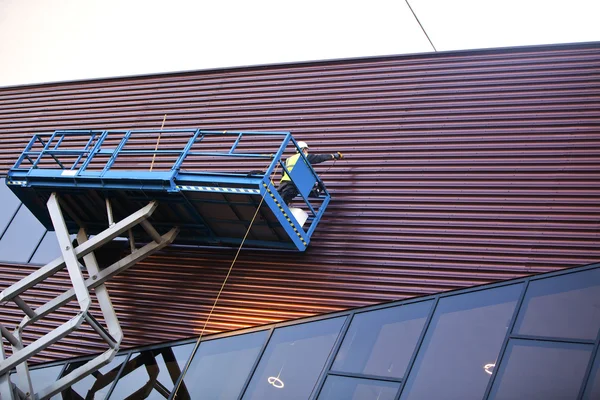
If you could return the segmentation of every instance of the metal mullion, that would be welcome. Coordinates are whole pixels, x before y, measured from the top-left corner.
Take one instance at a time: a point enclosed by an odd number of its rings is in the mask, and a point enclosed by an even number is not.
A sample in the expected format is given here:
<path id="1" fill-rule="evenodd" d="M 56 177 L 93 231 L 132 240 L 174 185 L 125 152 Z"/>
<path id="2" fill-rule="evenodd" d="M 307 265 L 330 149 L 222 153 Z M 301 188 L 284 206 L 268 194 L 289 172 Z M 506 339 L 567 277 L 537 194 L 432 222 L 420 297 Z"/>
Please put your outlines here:
<path id="1" fill-rule="evenodd" d="M 401 383 L 404 379 L 400 378 L 396 378 L 387 376 L 371 375 L 367 374 L 353 373 L 338 371 L 329 371 L 328 376 L 336 376 L 353 378 L 369 380 L 385 381 L 388 382 Z"/>
<path id="2" fill-rule="evenodd" d="M 529 277 L 524 282 L 522 291 L 520 296 L 515 307 L 515 310 L 511 319 L 503 342 L 494 365 L 494 370 L 490 378 L 482 399 L 486 400 L 488 398 L 496 378 L 497 372 L 500 368 L 507 347 L 512 335 L 512 332 L 516 323 L 519 314 L 526 295 L 529 284 L 531 280 Z"/>
<path id="3" fill-rule="evenodd" d="M 600 330 L 599 330 L 589 362 L 585 372 L 583 382 L 580 389 L 577 399 L 582 400 L 587 388 L 589 379 L 596 359 L 599 359 L 600 363 Z"/>
<path id="4" fill-rule="evenodd" d="M 247 378 L 242 387 L 242 389 L 237 399 L 240 400 L 242 399 L 250 383 L 263 356 L 276 328 L 271 328 L 263 346 L 259 352 L 255 361 Z"/>
<path id="5" fill-rule="evenodd" d="M 396 396 L 395 395 L 395 400 L 398 400 L 400 397 L 411 372 L 425 337 L 430 328 L 430 324 L 437 308 L 439 301 L 442 297 L 438 295 L 435 298 L 428 316 L 423 327 L 421 334 L 418 340 L 410 360 L 408 364 L 401 383 Z"/>
<path id="6" fill-rule="evenodd" d="M 1 233 L 0 231 L 0 240 L 1 240 L 8 229 L 13 222 L 16 216 L 20 209 L 23 205 L 23 203 L 21 202 L 8 222 L 5 228 Z"/>
<path id="7" fill-rule="evenodd" d="M 108 400 L 112 394 L 117 384 L 121 377 L 123 370 L 129 361 L 131 357 L 131 356 L 135 351 L 136 350 L 131 350 L 126 353 L 125 358 L 120 367 L 115 379 L 109 389 L 105 398 L 105 400 Z"/>
<path id="8" fill-rule="evenodd" d="M 332 349 L 325 365 L 323 368 L 317 381 L 311 392 L 313 396 L 308 398 L 316 399 L 320 393 L 327 377 L 330 371 L 339 350 L 348 332 L 351 322 L 356 314 L 355 312 L 351 312 L 350 314 L 346 315 L 346 318 L 341 328 L 336 341 Z"/>
<path id="9" fill-rule="evenodd" d="M 27 264 L 31 263 L 31 261 L 33 258 L 36 252 L 39 248 L 44 239 L 48 233 L 49 232 L 47 229 L 46 231 L 42 236 L 40 240 L 36 246 L 35 247 L 33 251 L 30 255 L 27 260 Z"/>
<path id="10" fill-rule="evenodd" d="M 563 269 L 531 276 L 523 279 L 529 281 L 535 281 L 542 280 L 558 276 L 563 276 L 571 274 L 578 273 L 599 268 L 600 268 L 600 263 L 596 262 L 598 263 L 593 263 L 582 266 L 575 267 L 571 268 Z"/>
<path id="11" fill-rule="evenodd" d="M 529 341 L 538 341 L 551 342 L 566 343 L 570 343 L 588 345 L 595 345 L 596 341 L 597 340 L 574 339 L 556 337 L 552 337 L 531 335 L 524 335 L 514 334 L 510 335 L 510 339 L 515 339 Z"/>

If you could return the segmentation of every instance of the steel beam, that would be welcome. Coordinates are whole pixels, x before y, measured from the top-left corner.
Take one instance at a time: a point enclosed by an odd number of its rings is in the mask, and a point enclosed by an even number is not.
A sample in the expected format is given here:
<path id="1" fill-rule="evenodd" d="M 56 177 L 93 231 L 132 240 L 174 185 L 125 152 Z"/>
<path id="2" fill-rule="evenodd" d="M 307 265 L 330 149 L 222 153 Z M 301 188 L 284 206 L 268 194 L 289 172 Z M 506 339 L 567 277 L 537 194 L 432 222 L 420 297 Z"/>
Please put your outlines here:
<path id="1" fill-rule="evenodd" d="M 137 224 L 146 219 L 154 212 L 158 205 L 155 201 L 151 201 L 148 205 L 120 221 L 111 227 L 100 233 L 91 239 L 75 248 L 75 252 L 78 257 L 82 257 L 97 249 Z M 65 262 L 62 256 L 61 256 L 42 267 L 24 279 L 16 283 L 3 291 L 0 295 L 0 303 L 10 300 L 54 274 L 65 266 Z"/>
<path id="2" fill-rule="evenodd" d="M 47 207 L 54 227 L 60 250 L 66 265 L 80 308 L 81 312 L 86 313 L 89 309 L 91 302 L 88 290 L 84 283 L 84 279 L 79 265 L 78 256 L 73 249 L 71 240 L 58 200 L 58 195 L 53 191 L 47 203 Z"/>

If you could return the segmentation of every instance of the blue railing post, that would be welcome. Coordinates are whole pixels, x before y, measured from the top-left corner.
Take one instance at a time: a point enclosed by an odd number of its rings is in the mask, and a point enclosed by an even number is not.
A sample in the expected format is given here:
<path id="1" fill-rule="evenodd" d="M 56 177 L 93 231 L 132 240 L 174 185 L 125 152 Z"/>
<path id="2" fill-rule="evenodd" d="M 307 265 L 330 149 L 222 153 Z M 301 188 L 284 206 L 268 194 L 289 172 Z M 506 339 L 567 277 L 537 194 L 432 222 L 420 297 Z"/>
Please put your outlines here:
<path id="1" fill-rule="evenodd" d="M 178 158 L 172 167 L 172 172 L 175 173 L 179 171 L 184 160 L 187 156 L 192 147 L 195 143 L 198 137 L 198 136 L 203 132 L 198 129 L 194 132 L 194 134 L 188 141 L 186 145 L 182 151 L 181 152 Z M 204 134 L 201 135 L 204 136 Z"/>
<path id="2" fill-rule="evenodd" d="M 89 147 L 93 141 L 97 134 L 96 132 L 92 131 L 90 131 L 90 135 L 91 135 L 82 152 L 78 157 L 71 168 L 69 169 L 73 170 L 76 169 L 77 165 L 78 165 L 82 158 L 88 151 Z"/>
<path id="3" fill-rule="evenodd" d="M 33 135 L 28 144 L 23 152 L 19 157 L 16 162 L 13 168 L 19 168 L 22 162 L 25 158 L 28 158 L 33 165 L 33 162 L 29 156 L 28 153 L 37 139 L 37 135 Z"/>
<path id="4" fill-rule="evenodd" d="M 240 132 L 236 140 L 232 146 L 229 152 L 229 154 L 232 154 L 235 150 L 241 139 L 243 135 L 244 134 Z"/>
<path id="5" fill-rule="evenodd" d="M 37 168 L 37 165 L 46 151 L 47 151 L 51 143 L 56 135 L 57 131 L 54 131 L 47 143 L 44 146 L 44 147 L 33 164 L 31 168 Z M 38 135 L 38 138 L 43 145 L 43 140 Z"/>
<path id="6" fill-rule="evenodd" d="M 82 172 L 86 170 L 88 166 L 91 162 L 94 157 L 100 150 L 101 146 L 108 135 L 108 131 L 102 131 L 97 141 L 91 150 L 88 154 L 86 159 L 83 163 L 81 168 L 79 172 Z"/>
<path id="7" fill-rule="evenodd" d="M 117 146 L 113 152 L 111 156 L 101 173 L 100 176 L 103 176 L 112 166 L 116 160 L 117 157 L 119 153 L 122 149 L 128 140 L 131 134 L 130 130 L 125 133 L 125 134 L 121 141 Z"/>

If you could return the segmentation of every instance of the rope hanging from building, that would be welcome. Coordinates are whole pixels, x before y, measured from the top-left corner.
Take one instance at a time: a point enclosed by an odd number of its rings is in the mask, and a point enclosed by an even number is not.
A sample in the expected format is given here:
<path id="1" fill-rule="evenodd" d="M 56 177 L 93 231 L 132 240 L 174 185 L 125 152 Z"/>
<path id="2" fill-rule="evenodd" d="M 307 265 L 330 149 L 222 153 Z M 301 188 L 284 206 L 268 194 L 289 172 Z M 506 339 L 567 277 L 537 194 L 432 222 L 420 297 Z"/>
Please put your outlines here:
<path id="1" fill-rule="evenodd" d="M 174 391 L 174 395 L 173 399 L 176 400 L 178 391 L 182 383 L 200 344 L 204 333 L 210 319 L 215 308 L 236 262 L 243 246 L 255 221 L 259 211 L 264 201 L 266 190 L 259 203 L 239 246 L 232 262 L 210 310 L 200 334 L 200 335 L 193 348 L 190 356 L 183 370 L 177 386 Z M 279 165 L 276 166 L 271 176 L 270 184 L 274 185 L 272 177 L 276 176 Z"/>

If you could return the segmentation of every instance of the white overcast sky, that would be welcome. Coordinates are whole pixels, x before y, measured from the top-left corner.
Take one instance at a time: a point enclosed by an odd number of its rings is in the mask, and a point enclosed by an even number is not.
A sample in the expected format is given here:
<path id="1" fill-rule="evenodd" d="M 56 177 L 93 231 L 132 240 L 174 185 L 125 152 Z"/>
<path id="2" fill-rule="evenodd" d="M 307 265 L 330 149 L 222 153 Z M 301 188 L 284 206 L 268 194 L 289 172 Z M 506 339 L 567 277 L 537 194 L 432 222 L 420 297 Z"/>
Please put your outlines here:
<path id="1" fill-rule="evenodd" d="M 0 0 L 0 87 L 33 83 L 61 81 L 289 62 L 428 52 L 434 51 L 404 0 L 161 0 Z M 408 0 L 438 51 L 560 43 L 600 41 L 600 0 Z"/>

